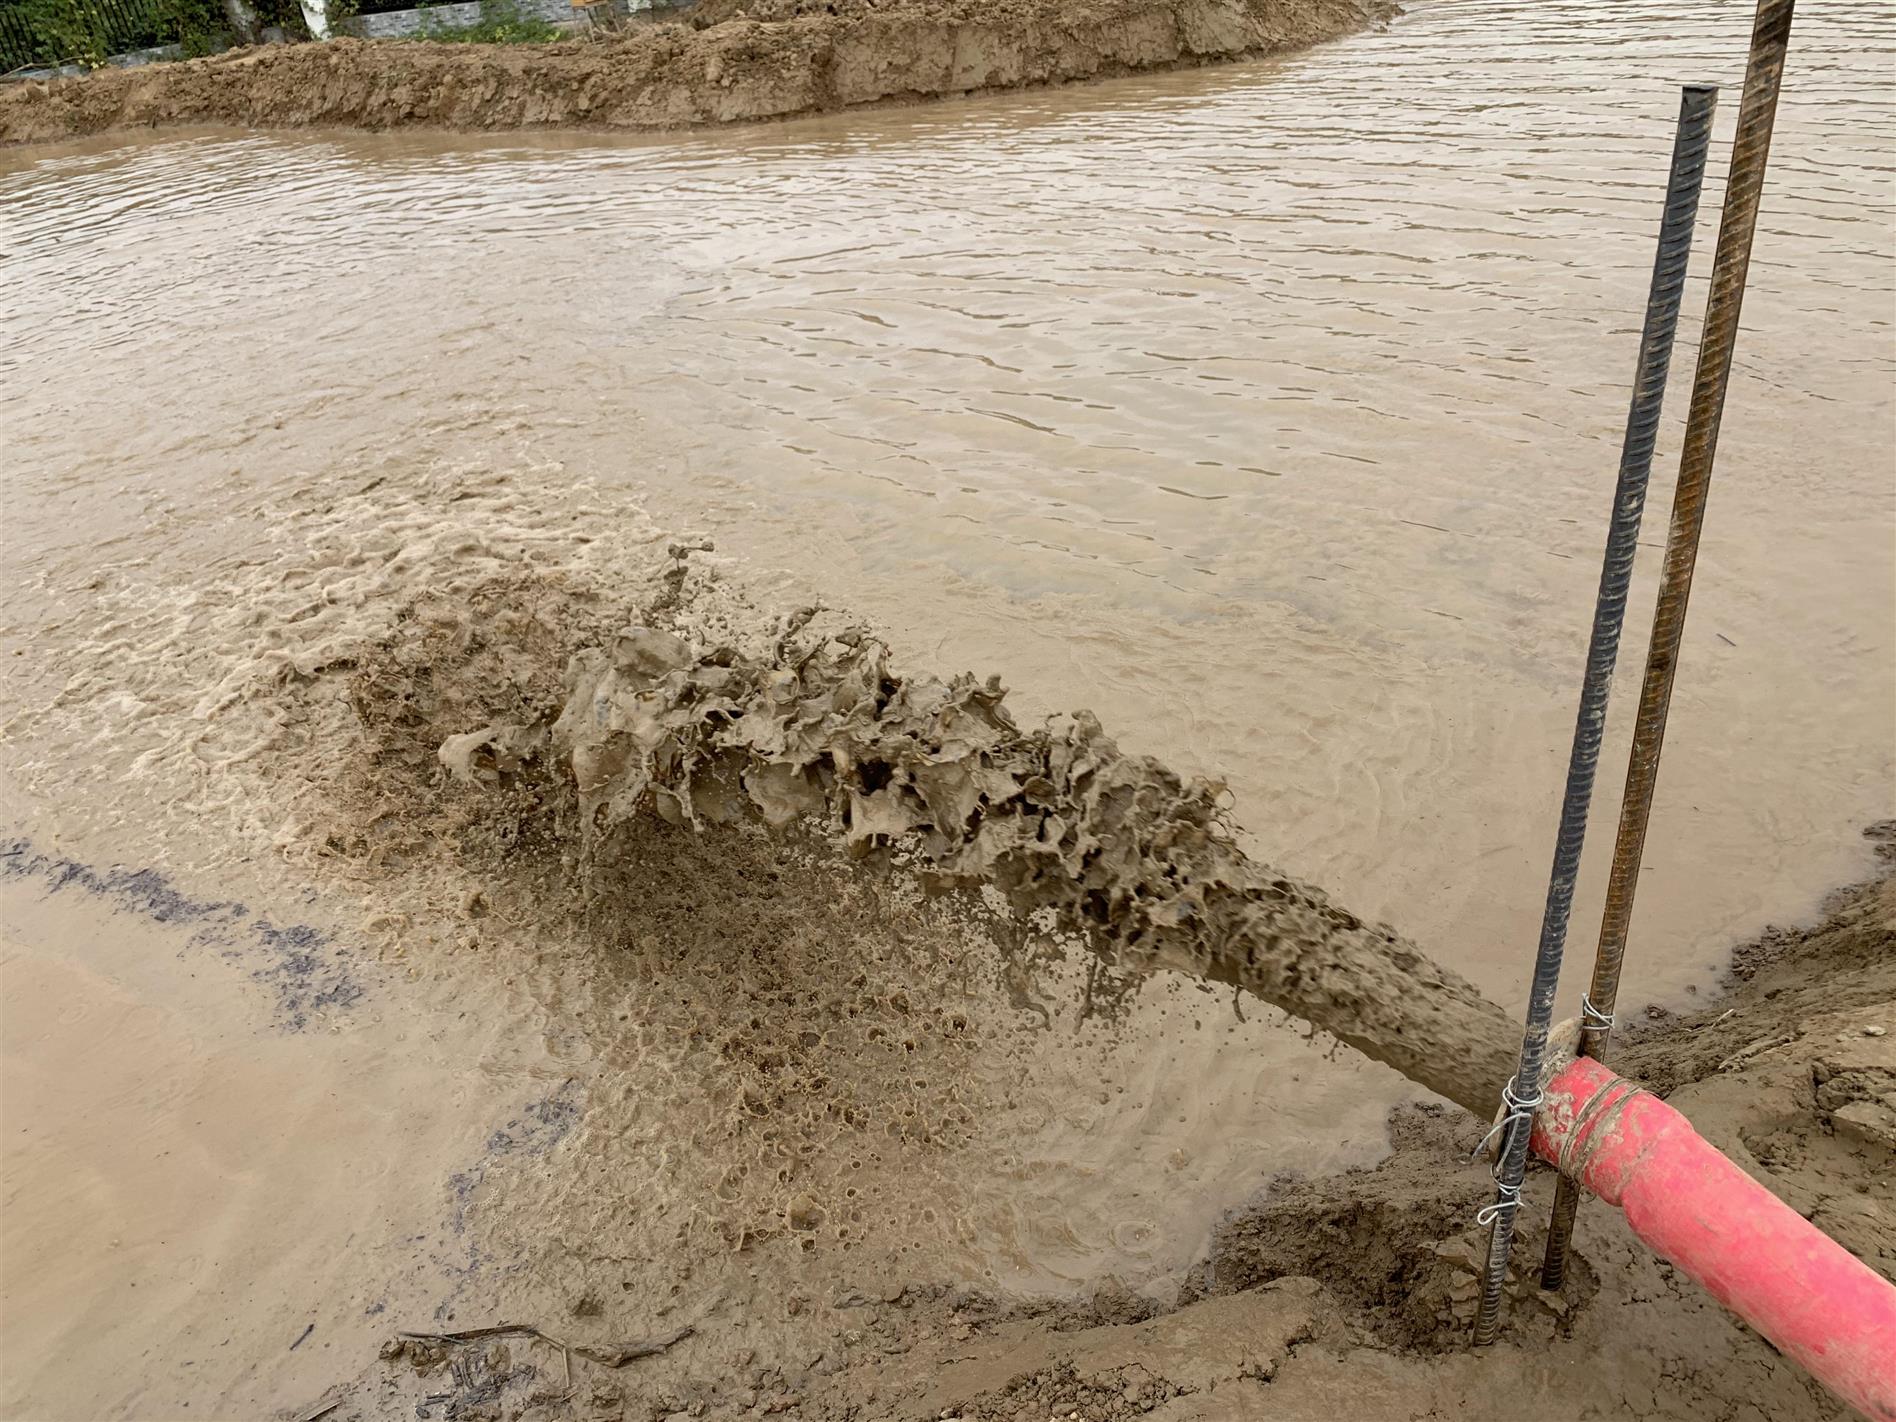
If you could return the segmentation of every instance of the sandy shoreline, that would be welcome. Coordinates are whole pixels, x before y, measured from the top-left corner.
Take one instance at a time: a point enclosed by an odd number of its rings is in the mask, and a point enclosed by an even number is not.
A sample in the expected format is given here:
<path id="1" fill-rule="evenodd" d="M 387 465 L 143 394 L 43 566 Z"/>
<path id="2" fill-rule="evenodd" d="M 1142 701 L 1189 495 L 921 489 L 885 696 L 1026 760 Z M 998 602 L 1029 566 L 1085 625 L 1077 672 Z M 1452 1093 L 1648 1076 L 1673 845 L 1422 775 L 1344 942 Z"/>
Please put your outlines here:
<path id="1" fill-rule="evenodd" d="M 0 86 L 0 144 L 52 142 L 112 131 L 223 124 L 262 128 L 343 127 L 377 131 L 408 127 L 492 131 L 550 128 L 640 131 L 779 119 L 880 104 L 897 104 L 1251 58 L 1301 48 L 1352 32 L 1395 12 L 1380 0 L 1004 0 L 990 5 L 958 0 L 829 6 L 805 15 L 795 4 L 744 9 L 713 2 L 687 24 L 637 27 L 612 40 L 538 45 L 472 45 L 353 40 L 242 50 L 211 58 Z"/>

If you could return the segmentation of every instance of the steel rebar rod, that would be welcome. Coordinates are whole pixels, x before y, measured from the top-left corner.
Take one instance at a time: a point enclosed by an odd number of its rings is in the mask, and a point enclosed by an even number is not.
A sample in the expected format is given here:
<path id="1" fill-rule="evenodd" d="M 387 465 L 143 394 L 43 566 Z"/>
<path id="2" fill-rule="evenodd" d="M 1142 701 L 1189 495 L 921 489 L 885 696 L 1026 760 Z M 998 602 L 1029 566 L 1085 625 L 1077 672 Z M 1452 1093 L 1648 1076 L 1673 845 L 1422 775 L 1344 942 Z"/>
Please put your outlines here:
<path id="1" fill-rule="evenodd" d="M 1756 15 L 1716 249 L 1661 580 L 1635 728 L 1598 947 L 1582 1023 L 1580 1052 L 1603 1062 L 1609 1044 L 1621 972 L 1730 373 L 1793 14 L 1795 0 L 1760 0 Z M 1543 1288 L 1558 1288 L 1563 1282 L 1578 1198 L 1573 1186 L 1563 1179 L 1559 1184 L 1542 1273 Z"/>
<path id="2" fill-rule="evenodd" d="M 1475 1337 L 1477 1346 L 1492 1343 L 1497 1328 L 1521 1185 L 1525 1172 L 1532 1108 L 1538 1101 L 1538 1087 L 1602 738 L 1693 233 L 1717 93 L 1716 86 L 1694 84 L 1682 90 L 1672 158 L 1602 568 L 1522 1046 L 1516 1073 L 1504 1094 L 1505 1130 L 1496 1171 L 1496 1201 L 1483 1212 L 1492 1224 Z"/>

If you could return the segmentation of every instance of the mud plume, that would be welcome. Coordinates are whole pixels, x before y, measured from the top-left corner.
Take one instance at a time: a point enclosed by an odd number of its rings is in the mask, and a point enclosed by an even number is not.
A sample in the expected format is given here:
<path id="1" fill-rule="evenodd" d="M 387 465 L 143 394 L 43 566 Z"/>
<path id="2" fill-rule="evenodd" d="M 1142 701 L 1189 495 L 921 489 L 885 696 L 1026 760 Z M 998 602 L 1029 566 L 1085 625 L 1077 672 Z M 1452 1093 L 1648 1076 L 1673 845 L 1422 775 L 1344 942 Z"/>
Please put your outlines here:
<path id="1" fill-rule="evenodd" d="M 352 40 L 240 50 L 223 56 L 0 87 L 0 143 L 49 141 L 115 129 L 215 123 L 262 127 L 344 126 L 378 130 L 401 127 L 494 130 L 552 127 L 641 130 L 782 118 L 859 106 L 1060 83 L 1239 59 L 1303 47 L 1349 33 L 1394 11 L 1374 0 L 981 0 L 909 0 L 822 6 L 762 0 L 753 18 L 743 5 L 711 0 L 690 24 L 640 25 L 613 39 L 544 45 L 473 45 Z"/>
<path id="2" fill-rule="evenodd" d="M 858 628 L 815 634 L 807 608 L 784 619 L 771 654 L 756 655 L 641 625 L 571 659 L 560 713 L 527 723 L 496 722 L 446 740 L 438 756 L 459 780 L 497 785 L 537 771 L 571 778 L 589 851 L 603 853 L 608 831 L 653 814 L 674 825 L 704 828 L 758 815 L 774 828 L 812 819 L 859 854 L 887 847 L 934 888 L 996 886 L 1023 916 L 1048 910 L 1119 967 L 1174 969 L 1241 988 L 1288 1010 L 1473 1111 L 1484 1113 L 1512 1064 L 1514 1029 L 1503 1011 L 1386 927 L 1364 923 L 1312 888 L 1250 861 L 1238 847 L 1216 783 L 1181 778 L 1151 758 L 1124 755 L 1089 712 L 1060 716 L 1029 732 L 1012 721 L 997 679 L 905 677 L 890 669 L 888 648 Z"/>

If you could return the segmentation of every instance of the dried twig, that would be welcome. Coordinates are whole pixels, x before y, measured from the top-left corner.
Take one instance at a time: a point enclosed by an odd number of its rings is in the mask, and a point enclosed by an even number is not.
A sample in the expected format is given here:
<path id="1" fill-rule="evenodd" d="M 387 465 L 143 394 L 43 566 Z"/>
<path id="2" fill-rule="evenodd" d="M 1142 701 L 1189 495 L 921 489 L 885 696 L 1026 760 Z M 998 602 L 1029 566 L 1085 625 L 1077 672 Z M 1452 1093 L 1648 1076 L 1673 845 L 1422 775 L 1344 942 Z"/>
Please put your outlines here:
<path id="1" fill-rule="evenodd" d="M 570 1378 L 570 1356 L 576 1355 L 610 1368 L 619 1368 L 634 1360 L 662 1353 L 694 1333 L 692 1326 L 684 1327 L 669 1335 L 626 1343 L 615 1349 L 605 1349 L 567 1342 L 528 1324 L 503 1324 L 494 1326 L 444 1333 L 402 1331 L 397 1335 L 405 1340 L 461 1345 L 499 1336 L 530 1336 L 561 1350 L 567 1357 Z"/>

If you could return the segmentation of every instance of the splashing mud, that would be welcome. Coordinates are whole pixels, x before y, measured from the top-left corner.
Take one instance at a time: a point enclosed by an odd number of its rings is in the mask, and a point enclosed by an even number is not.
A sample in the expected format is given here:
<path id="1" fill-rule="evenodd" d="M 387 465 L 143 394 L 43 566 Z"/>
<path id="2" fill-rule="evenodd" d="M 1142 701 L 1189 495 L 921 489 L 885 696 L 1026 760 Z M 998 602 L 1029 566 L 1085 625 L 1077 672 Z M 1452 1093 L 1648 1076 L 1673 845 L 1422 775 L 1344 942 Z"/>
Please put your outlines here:
<path id="1" fill-rule="evenodd" d="M 999 680 L 903 678 L 891 670 L 887 648 L 859 627 L 799 638 L 816 611 L 794 614 L 775 635 L 767 659 L 700 638 L 674 593 L 667 609 L 676 632 L 636 625 L 572 659 L 558 718 L 494 722 L 446 739 L 439 758 L 463 783 L 515 784 L 528 768 L 550 758 L 556 779 L 577 789 L 579 828 L 588 839 L 656 817 L 672 825 L 730 824 L 750 808 L 775 828 L 815 819 L 858 854 L 881 844 L 904 849 L 934 886 L 998 886 L 1022 915 L 1049 908 L 1121 965 L 1172 968 L 1246 989 L 1329 1030 L 1351 1044 L 1478 1112 L 1507 1073 L 1513 1033 L 1504 1013 L 1387 928 L 1367 926 L 1315 890 L 1248 861 L 1219 807 L 1220 785 L 1183 779 L 1148 757 L 1125 757 L 1088 712 L 1054 718 L 1045 729 L 1023 735 L 1005 709 Z M 682 547 L 673 584 L 685 586 Z"/>
<path id="2" fill-rule="evenodd" d="M 1275 1011 L 1217 1009 L 1177 974 L 1114 981 L 1080 932 L 1023 917 L 996 889 L 936 892 L 912 828 L 893 851 L 851 852 L 855 822 L 713 813 L 718 784 L 751 806 L 742 782 L 695 770 L 676 825 L 657 812 L 615 815 L 553 760 L 553 741 L 577 683 L 628 626 L 665 624 L 624 645 L 663 649 L 686 627 L 721 659 L 730 687 L 796 659 L 808 676 L 886 671 L 878 643 L 798 613 L 763 607 L 703 549 L 682 558 L 636 509 L 553 471 L 438 468 L 311 478 L 294 496 L 233 494 L 220 513 L 223 556 L 195 569 L 144 557 L 96 569 L 85 600 L 52 602 L 74 652 L 62 665 L 15 663 L 18 710 L 5 725 L 6 772 L 33 831 L 103 862 L 135 852 L 183 885 L 247 882 L 246 902 L 312 895 L 357 978 L 404 994 L 397 1017 L 479 1070 L 482 1099 L 510 1100 L 471 1162 L 418 1181 L 378 1168 L 374 1189 L 439 1201 L 439 1230 L 362 1249 L 318 1336 L 346 1339 L 388 1300 L 445 1332 L 457 1318 L 584 1316 L 593 1331 L 697 1330 L 660 1365 L 702 1370 L 742 1345 L 763 1366 L 805 1366 L 847 1320 L 848 1301 L 946 1279 L 1012 1291 L 1064 1290 L 1116 1273 L 1135 1289 L 1165 1289 L 1235 1195 L 1270 1168 L 1363 1163 L 1378 1148 L 1379 1101 L 1344 1114 L 1265 1085 L 1302 1072 Z M 994 768 L 1052 754 L 1050 737 L 1016 733 L 986 685 L 922 680 L 903 706 L 960 704 Z M 264 1366 L 209 1393 L 241 1408 L 282 1402 L 295 1374 Z M 317 1005 L 311 1031 L 382 1033 L 374 993 L 350 1010 Z M 24 1400 L 94 1408 L 111 1398 L 40 1372 Z M 1152 772 L 1177 805 L 1208 814 L 1211 792 Z M 1208 1088 L 1187 1062 L 1238 1061 Z M 40 803 L 59 806 L 55 827 L 30 822 Z M 909 802 L 886 794 L 885 825 Z M 781 776 L 781 796 L 814 784 Z"/>
<path id="3" fill-rule="evenodd" d="M 1020 916 L 1047 909 L 1127 968 L 1172 968 L 1255 991 L 1478 1110 L 1507 1055 L 1505 1015 L 1388 929 L 1366 925 L 1318 892 L 1245 859 L 1211 782 L 1183 779 L 1148 757 L 1125 757 L 1084 711 L 1023 734 L 1006 710 L 998 681 L 897 676 L 882 643 L 856 626 L 823 629 L 813 608 L 770 615 L 715 569 L 693 573 L 690 549 L 637 522 L 609 538 L 549 532 L 558 514 L 523 516 L 507 479 L 449 477 L 456 490 L 390 503 L 378 478 L 339 498 L 312 500 L 306 545 L 287 560 L 238 558 L 234 573 L 175 610 L 155 610 L 135 588 L 80 659 L 101 664 L 9 727 L 20 741 L 115 676 L 189 714 L 147 718 L 133 771 L 190 776 L 176 799 L 192 821 L 218 807 L 247 832 L 266 806 L 293 809 L 271 838 L 295 857 L 339 856 L 371 874 L 408 870 L 450 841 L 485 866 L 535 855 L 562 870 L 605 863 L 604 840 L 641 845 L 649 824 L 732 826 L 749 810 L 778 830 L 801 822 L 854 854 L 884 844 L 929 888 L 997 886 Z M 556 902 L 558 884 L 534 883 L 534 902 Z M 489 911 L 479 892 L 457 907 L 472 916 Z M 453 504 L 454 519 L 438 522 L 434 498 Z M 444 768 L 466 793 L 441 795 Z M 367 737 L 359 755 L 335 751 Z"/>
<path id="4" fill-rule="evenodd" d="M 486 1216 L 496 1258 L 535 1252 L 534 1237 L 575 1262 L 569 1292 L 596 1293 L 596 1240 L 628 1237 L 624 1192 L 643 1179 L 637 1237 L 682 1239 L 697 1230 L 734 1258 L 773 1239 L 802 1252 L 904 1234 L 941 1237 L 960 1270 L 993 1276 L 981 1254 L 1019 1225 L 983 1214 L 958 1172 L 1018 1109 L 1017 1075 L 1048 1065 L 1012 1022 L 1124 1010 L 1134 980 L 1101 971 L 1173 968 L 1258 991 L 1481 1102 L 1509 1032 L 1499 1010 L 1386 930 L 1368 928 L 1312 890 L 1252 865 L 1233 847 L 1214 785 L 1181 780 L 1151 760 L 1123 757 L 1084 713 L 1023 735 L 993 682 L 895 677 L 880 641 L 809 607 L 770 615 L 718 569 L 693 564 L 703 546 L 646 537 L 640 577 L 617 582 L 612 597 L 548 569 L 495 572 L 400 604 L 385 631 L 334 664 L 366 748 L 326 778 L 328 848 L 383 868 L 448 865 L 467 890 L 457 908 L 479 936 L 490 923 L 533 935 L 537 952 L 585 961 L 583 985 L 546 988 L 572 1041 L 624 1094 L 591 1102 L 573 1172 L 509 1177 Z M 663 1318 L 673 1296 L 619 1279 L 621 1300 Z M 1078 1071 L 1101 1070 L 1096 1043 L 1073 1055 Z"/>

